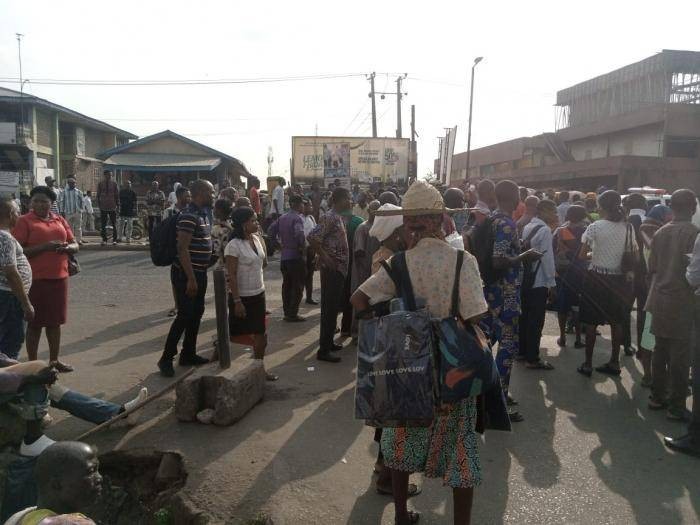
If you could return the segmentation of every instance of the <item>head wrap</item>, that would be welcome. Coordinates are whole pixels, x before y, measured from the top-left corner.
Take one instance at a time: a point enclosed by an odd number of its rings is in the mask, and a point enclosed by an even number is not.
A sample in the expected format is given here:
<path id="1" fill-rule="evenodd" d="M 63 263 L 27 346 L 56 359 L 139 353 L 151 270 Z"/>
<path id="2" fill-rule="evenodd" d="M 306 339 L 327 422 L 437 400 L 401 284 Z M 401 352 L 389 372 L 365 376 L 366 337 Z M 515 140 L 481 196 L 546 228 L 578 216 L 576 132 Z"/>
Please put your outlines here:
<path id="1" fill-rule="evenodd" d="M 377 238 L 381 242 L 382 242 L 391 236 L 395 230 L 403 225 L 403 217 L 400 215 L 392 215 L 390 216 L 375 216 L 374 221 L 369 233 L 373 237 Z M 382 205 L 378 211 L 401 210 L 401 207 L 388 203 Z"/>

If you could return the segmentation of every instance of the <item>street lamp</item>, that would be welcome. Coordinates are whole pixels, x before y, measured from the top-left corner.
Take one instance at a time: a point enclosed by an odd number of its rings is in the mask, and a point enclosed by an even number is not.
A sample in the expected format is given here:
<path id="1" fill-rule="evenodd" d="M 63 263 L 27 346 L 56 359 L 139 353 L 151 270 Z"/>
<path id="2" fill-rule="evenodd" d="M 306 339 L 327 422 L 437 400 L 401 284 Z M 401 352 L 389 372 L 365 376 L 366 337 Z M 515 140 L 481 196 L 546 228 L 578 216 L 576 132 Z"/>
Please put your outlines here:
<path id="1" fill-rule="evenodd" d="M 475 68 L 483 59 L 483 57 L 476 57 L 471 69 L 471 83 L 470 92 L 469 109 L 468 132 L 467 152 L 466 163 L 466 179 L 469 180 L 470 160 L 470 150 L 471 136 L 472 116 L 473 100 L 474 86 L 474 80 Z"/>

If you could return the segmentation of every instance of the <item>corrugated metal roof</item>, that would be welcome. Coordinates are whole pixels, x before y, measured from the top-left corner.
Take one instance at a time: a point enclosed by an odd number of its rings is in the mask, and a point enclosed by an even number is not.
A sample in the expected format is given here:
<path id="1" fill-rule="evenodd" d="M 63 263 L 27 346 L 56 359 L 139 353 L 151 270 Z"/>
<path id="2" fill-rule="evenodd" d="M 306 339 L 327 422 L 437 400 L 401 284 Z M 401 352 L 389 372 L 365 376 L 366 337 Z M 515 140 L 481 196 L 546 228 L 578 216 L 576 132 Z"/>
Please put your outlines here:
<path id="1" fill-rule="evenodd" d="M 209 157 L 190 155 L 164 154 L 144 153 L 117 153 L 107 158 L 104 162 L 105 166 L 112 166 L 127 169 L 131 169 L 145 171 L 164 171 L 168 170 L 177 171 L 213 171 L 223 160 L 219 157 Z"/>

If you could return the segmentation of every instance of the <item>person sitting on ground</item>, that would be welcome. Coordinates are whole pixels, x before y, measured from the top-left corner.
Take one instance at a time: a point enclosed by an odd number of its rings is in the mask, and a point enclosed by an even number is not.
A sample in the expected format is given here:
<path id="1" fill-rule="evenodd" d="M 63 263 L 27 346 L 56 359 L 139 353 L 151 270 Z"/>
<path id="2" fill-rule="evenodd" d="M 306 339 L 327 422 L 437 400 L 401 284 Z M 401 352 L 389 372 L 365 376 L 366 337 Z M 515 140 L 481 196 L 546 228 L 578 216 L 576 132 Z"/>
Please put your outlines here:
<path id="1" fill-rule="evenodd" d="M 49 404 L 55 408 L 65 411 L 79 418 L 96 424 L 100 424 L 144 401 L 148 396 L 148 388 L 142 388 L 136 398 L 122 405 L 95 398 L 76 392 L 57 384 L 58 374 L 55 368 L 42 361 L 33 361 L 21 363 L 0 353 L 0 405 L 11 404 L 27 423 L 26 433 L 20 447 L 20 454 L 24 456 L 36 456 L 53 443 L 42 431 L 42 421 L 47 414 Z M 136 413 L 127 417 L 127 423 L 136 424 L 138 420 Z"/>
<path id="2" fill-rule="evenodd" d="M 6 521 L 4 525 L 94 525 L 94 521 L 81 513 L 97 501 L 101 494 L 102 486 L 102 478 L 100 474 L 96 448 L 81 442 L 66 441 L 54 444 L 45 450 L 37 460 L 34 472 L 38 493 L 37 505 L 17 512 Z"/>

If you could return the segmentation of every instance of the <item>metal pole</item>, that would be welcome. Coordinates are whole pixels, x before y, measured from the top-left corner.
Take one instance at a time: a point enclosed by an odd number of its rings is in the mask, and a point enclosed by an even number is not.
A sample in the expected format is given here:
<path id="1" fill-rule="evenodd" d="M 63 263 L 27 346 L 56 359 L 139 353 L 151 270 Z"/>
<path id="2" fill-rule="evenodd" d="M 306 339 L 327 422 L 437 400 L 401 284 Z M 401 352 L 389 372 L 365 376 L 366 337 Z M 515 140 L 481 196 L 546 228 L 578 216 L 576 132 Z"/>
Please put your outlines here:
<path id="1" fill-rule="evenodd" d="M 471 69 L 471 82 L 470 93 L 469 110 L 468 133 L 467 149 L 466 164 L 466 180 L 469 180 L 470 160 L 471 126 L 472 128 L 472 117 L 473 101 L 474 83 L 475 67 L 484 57 L 477 57 L 474 61 L 474 63 Z"/>
<path id="2" fill-rule="evenodd" d="M 397 85 L 397 123 L 396 138 L 402 138 L 402 132 L 401 109 L 401 98 L 402 100 L 401 87 L 402 78 L 403 77 L 399 76 L 396 81 Z"/>
<path id="3" fill-rule="evenodd" d="M 228 324 L 227 301 L 227 289 L 226 280 L 223 268 L 217 268 L 213 273 L 214 280 L 215 302 L 217 333 L 217 346 L 220 368 L 225 369 L 230 368 L 231 361 Z"/>
<path id="4" fill-rule="evenodd" d="M 19 75 L 20 85 L 20 113 L 21 129 L 20 133 L 24 136 L 24 116 L 23 93 L 23 88 L 24 84 L 23 79 L 22 60 L 21 53 L 21 40 L 23 35 L 19 33 L 16 33 L 16 36 L 18 44 Z"/>
<path id="5" fill-rule="evenodd" d="M 377 136 L 377 127 L 376 112 L 375 89 L 375 71 L 370 76 L 371 91 L 370 94 L 371 100 L 372 122 L 372 135 L 375 139 Z"/>

